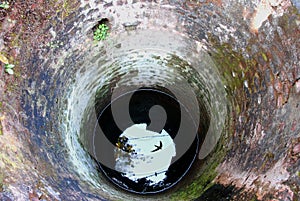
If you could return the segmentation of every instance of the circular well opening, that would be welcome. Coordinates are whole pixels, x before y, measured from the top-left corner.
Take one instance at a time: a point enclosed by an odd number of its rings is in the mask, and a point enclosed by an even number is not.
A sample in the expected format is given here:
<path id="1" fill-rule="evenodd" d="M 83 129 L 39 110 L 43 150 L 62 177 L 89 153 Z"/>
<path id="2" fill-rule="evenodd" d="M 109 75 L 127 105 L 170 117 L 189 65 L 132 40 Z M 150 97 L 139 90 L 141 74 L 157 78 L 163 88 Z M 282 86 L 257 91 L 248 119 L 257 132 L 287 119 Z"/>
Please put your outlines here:
<path id="1" fill-rule="evenodd" d="M 123 197 L 132 196 L 129 192 L 140 195 L 153 195 L 159 193 L 157 198 L 167 200 L 169 195 L 192 183 L 195 178 L 204 171 L 202 166 L 205 162 L 201 161 L 211 150 L 214 146 L 222 128 L 222 118 L 226 117 L 223 110 L 224 102 L 218 90 L 222 90 L 218 76 L 212 70 L 214 66 L 209 57 L 203 53 L 183 55 L 182 48 L 196 48 L 195 44 L 168 32 L 162 33 L 152 30 L 138 32 L 134 35 L 121 34 L 111 45 L 106 47 L 106 53 L 93 50 L 89 62 L 78 75 L 78 86 L 73 91 L 73 97 L 80 97 L 80 99 L 71 99 L 70 104 L 74 103 L 71 118 L 72 125 L 68 126 L 76 131 L 75 136 L 79 141 L 82 152 L 78 152 L 76 140 L 69 135 L 70 148 L 76 152 L 73 161 L 80 169 L 82 177 L 104 192 L 113 192 Z M 166 170 L 162 170 L 163 165 L 158 166 L 158 169 L 150 169 L 137 175 L 130 166 L 136 162 L 134 157 L 141 153 L 138 148 L 137 143 L 131 140 L 133 134 L 125 135 L 124 132 L 136 125 L 145 131 L 161 133 L 163 129 L 168 137 L 171 146 L 173 140 L 176 156 L 169 155 L 171 161 Z M 150 155 L 160 153 L 167 144 L 162 140 L 153 141 L 149 140 L 148 150 Z M 156 118 L 151 116 L 157 109 L 162 116 L 166 115 L 166 122 L 161 121 L 162 117 Z M 163 127 L 152 125 L 152 119 L 157 119 Z M 130 160 L 127 165 L 127 170 L 122 169 L 125 158 Z M 173 41 L 166 46 L 160 47 L 167 41 Z M 78 118 L 76 114 L 82 114 L 82 118 Z M 77 125 L 81 129 L 74 129 Z M 173 123 L 167 123 L 173 119 Z M 147 137 L 141 134 L 141 138 Z M 87 153 L 92 157 L 86 157 Z M 166 160 L 159 160 L 167 163 Z"/>
<path id="2" fill-rule="evenodd" d="M 166 89 L 148 88 L 141 88 L 136 90 L 124 93 L 111 101 L 108 105 L 100 106 L 95 104 L 95 108 L 103 108 L 98 111 L 98 120 L 95 126 L 94 133 L 94 154 L 96 159 L 103 174 L 113 183 L 119 187 L 130 192 L 141 194 L 150 194 L 164 191 L 177 184 L 188 171 L 194 161 L 198 151 L 198 137 L 197 133 L 198 129 L 187 109 L 176 98 L 173 94 Z M 177 135 L 191 135 L 193 138 L 193 143 L 184 152 L 180 158 L 175 159 L 177 152 L 183 150 L 181 144 L 186 142 L 179 142 L 175 140 Z M 184 128 L 184 132 L 179 132 L 180 126 Z"/>

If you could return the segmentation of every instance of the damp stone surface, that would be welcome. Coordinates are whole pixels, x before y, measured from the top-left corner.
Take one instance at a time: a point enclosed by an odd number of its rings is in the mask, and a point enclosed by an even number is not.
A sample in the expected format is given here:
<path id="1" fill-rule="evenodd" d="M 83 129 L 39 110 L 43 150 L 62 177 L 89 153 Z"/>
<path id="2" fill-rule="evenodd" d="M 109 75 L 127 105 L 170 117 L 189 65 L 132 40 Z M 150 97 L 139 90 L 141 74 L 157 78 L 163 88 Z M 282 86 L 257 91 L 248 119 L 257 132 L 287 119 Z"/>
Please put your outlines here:
<path id="1" fill-rule="evenodd" d="M 194 200 L 299 200 L 300 188 L 300 123 L 300 75 L 299 2 L 295 0 L 238 1 L 222 0 L 188 0 L 184 1 L 170 0 L 153 1 L 149 0 L 75 1 L 66 0 L 27 2 L 17 1 L 9 2 L 9 8 L 0 8 L 1 33 L 0 48 L 0 200 Z M 150 196 L 132 193 L 116 186 L 103 175 L 91 151 L 91 141 L 97 119 L 97 112 L 112 99 L 129 90 L 135 90 L 141 87 L 158 87 L 168 89 L 187 109 L 198 126 L 199 149 L 190 169 L 178 183 L 167 190 Z M 104 22 L 108 27 L 108 32 L 104 40 L 94 41 L 94 31 L 99 22 Z M 5 74 L 5 63 L 14 63 L 14 75 Z M 183 143 L 179 149 L 188 147 Z M 176 160 L 179 155 L 176 149 Z"/>

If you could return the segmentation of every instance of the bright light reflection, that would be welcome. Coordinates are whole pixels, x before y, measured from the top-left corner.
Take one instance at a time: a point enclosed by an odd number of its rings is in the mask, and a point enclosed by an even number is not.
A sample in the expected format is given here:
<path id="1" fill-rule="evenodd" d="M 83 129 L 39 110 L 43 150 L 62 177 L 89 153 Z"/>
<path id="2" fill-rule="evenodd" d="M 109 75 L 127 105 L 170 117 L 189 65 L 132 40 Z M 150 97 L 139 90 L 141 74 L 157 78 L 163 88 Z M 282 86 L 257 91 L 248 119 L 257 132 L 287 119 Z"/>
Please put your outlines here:
<path id="1" fill-rule="evenodd" d="M 152 184 L 156 184 L 164 180 L 166 176 L 165 173 L 168 169 L 171 163 L 172 157 L 176 156 L 175 145 L 170 135 L 164 130 L 160 133 L 150 131 L 146 130 L 147 124 L 135 124 L 128 128 L 120 135 L 115 152 L 115 158 L 116 162 L 115 169 L 120 172 L 125 173 L 125 176 L 134 181 L 145 177 Z"/>

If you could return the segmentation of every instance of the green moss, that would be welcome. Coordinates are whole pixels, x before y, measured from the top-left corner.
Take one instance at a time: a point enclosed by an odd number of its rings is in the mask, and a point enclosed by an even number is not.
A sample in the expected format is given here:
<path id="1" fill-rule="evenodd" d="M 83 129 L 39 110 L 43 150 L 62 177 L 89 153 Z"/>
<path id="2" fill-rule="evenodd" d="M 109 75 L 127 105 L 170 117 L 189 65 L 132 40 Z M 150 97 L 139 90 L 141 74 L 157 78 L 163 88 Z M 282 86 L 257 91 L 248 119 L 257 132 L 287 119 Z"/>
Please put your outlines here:
<path id="1" fill-rule="evenodd" d="M 196 177 L 191 184 L 187 185 L 183 188 L 180 189 L 171 195 L 171 200 L 178 200 L 182 201 L 187 200 L 193 200 L 199 197 L 208 189 L 212 186 L 214 185 L 213 179 L 214 180 L 218 173 L 217 173 L 216 169 L 223 159 L 227 152 L 226 148 L 223 146 L 227 140 L 224 132 L 223 134 L 217 145 L 215 149 L 205 162 L 208 165 L 203 165 L 199 171 L 203 173 L 197 176 Z M 227 126 L 228 124 L 227 130 L 225 127 L 224 131 L 228 131 L 230 127 L 228 123 Z"/>
<path id="2" fill-rule="evenodd" d="M 257 197 L 253 197 L 253 199 L 252 197 L 250 201 L 258 201 Z"/>
<path id="3" fill-rule="evenodd" d="M 273 153 L 269 151 L 265 153 L 264 158 L 269 159 L 267 160 L 271 159 L 274 159 L 275 156 L 274 153 Z"/>
<path id="4" fill-rule="evenodd" d="M 218 163 L 217 162 L 210 165 L 210 166 L 206 168 L 202 175 L 199 176 L 196 180 L 186 187 L 182 189 L 181 189 L 172 195 L 171 200 L 191 200 L 201 196 L 202 193 L 214 184 L 212 181 L 217 175 L 217 173 L 215 170 L 216 166 L 217 168 Z"/>
<path id="5" fill-rule="evenodd" d="M 67 0 L 63 0 L 63 2 L 62 2 L 59 0 L 54 0 L 53 2 L 52 0 L 51 7 L 53 7 L 55 9 L 57 14 L 59 14 L 59 17 L 63 20 L 67 17 L 79 7 L 79 4 L 75 1 Z M 50 15 L 49 17 L 51 17 Z"/>
<path id="6" fill-rule="evenodd" d="M 197 77 L 198 72 L 186 61 L 182 59 L 176 55 L 170 55 L 169 58 L 163 60 L 163 61 L 167 67 L 174 68 L 186 79 L 189 84 L 196 83 L 197 83 L 198 89 L 198 91 L 195 91 L 199 99 L 200 99 L 204 98 L 208 103 L 211 102 L 211 99 L 209 91 L 206 86 L 203 80 L 198 76 Z M 203 91 L 205 92 L 200 92 L 200 88 Z"/>
<path id="7" fill-rule="evenodd" d="M 18 91 L 18 82 L 17 81 L 15 82 L 11 82 L 7 84 L 7 87 L 6 92 L 14 92 Z M 19 72 L 17 72 L 17 76 L 19 76 Z"/>
<path id="8" fill-rule="evenodd" d="M 273 153 L 269 151 L 267 151 L 264 156 L 263 163 L 260 168 L 263 170 L 269 165 L 269 166 L 272 165 L 272 161 L 273 161 L 275 156 L 274 153 Z"/>
<path id="9" fill-rule="evenodd" d="M 257 78 L 259 81 L 259 73 L 258 75 L 260 65 L 258 61 L 258 57 L 263 58 L 267 63 L 268 59 L 266 52 L 261 52 L 257 55 L 253 55 L 253 57 L 248 58 L 244 58 L 243 54 L 239 51 L 233 50 L 232 45 L 228 43 L 220 44 L 220 42 L 212 36 L 209 36 L 209 41 L 215 49 L 210 50 L 211 57 L 215 63 L 218 69 L 221 76 L 221 79 L 226 89 L 228 97 L 236 107 L 235 106 L 236 111 L 232 111 L 236 114 L 238 114 L 242 111 L 241 109 L 249 99 L 249 95 L 259 91 L 261 86 L 259 86 L 260 82 L 257 82 Z M 244 49 L 251 54 L 251 44 Z M 246 80 L 248 84 L 247 89 L 246 89 L 244 84 Z"/>
<path id="10" fill-rule="evenodd" d="M 4 176 L 2 169 L 0 172 L 0 192 L 4 191 L 3 190 L 3 186 Z"/>
<path id="11" fill-rule="evenodd" d="M 215 63 L 221 75 L 222 81 L 226 87 L 226 91 L 228 92 L 232 99 L 235 105 L 234 112 L 238 114 L 241 112 L 241 107 L 246 99 L 247 98 L 245 93 L 244 86 L 244 81 L 247 80 L 250 85 L 248 91 L 252 93 L 251 87 L 255 85 L 253 80 L 255 76 L 253 76 L 258 65 L 256 58 L 245 59 L 241 53 L 233 50 L 230 44 L 220 44 L 212 38 L 209 39 L 215 49 L 211 53 L 211 57 Z M 205 162 L 207 165 L 202 169 L 203 174 L 197 176 L 190 185 L 188 185 L 184 188 L 181 189 L 172 195 L 172 200 L 191 200 L 196 198 L 200 196 L 210 187 L 214 184 L 213 181 L 217 174 L 216 169 L 222 160 L 225 155 L 226 151 L 223 146 L 226 140 L 223 136 L 219 142 L 212 156 Z M 268 61 L 267 55 L 264 53 L 260 54 L 264 60 Z M 228 127 L 226 130 L 230 133 L 232 128 Z M 239 96 L 239 99 L 235 99 L 235 96 Z M 184 65 L 178 65 L 183 67 Z M 174 62 L 177 64 L 179 62 Z M 171 64 L 174 66 L 174 63 Z"/>
<path id="12" fill-rule="evenodd" d="M 223 82 L 233 91 L 234 89 L 242 87 L 243 83 L 245 79 L 243 76 L 248 70 L 250 68 L 246 65 L 242 65 L 247 63 L 243 58 L 243 57 L 240 53 L 234 52 L 228 44 L 225 44 L 221 45 L 215 45 L 216 49 L 216 51 L 212 54 L 212 58 L 217 65 L 216 65 L 223 76 Z M 232 74 L 234 73 L 235 75 Z"/>
<path id="13" fill-rule="evenodd" d="M 8 158 L 10 157 L 7 157 L 4 153 L 0 153 L 0 160 L 1 160 L 6 164 L 14 168 L 18 167 L 17 166 L 17 164 L 13 161 Z"/>
<path id="14" fill-rule="evenodd" d="M 283 30 L 286 34 L 287 35 L 293 35 L 298 34 L 298 29 L 299 27 L 297 23 L 297 19 L 299 19 L 300 15 L 296 7 L 289 6 L 291 7 L 288 8 L 288 12 L 285 12 L 279 19 L 278 23 L 279 25 Z"/>
<path id="15" fill-rule="evenodd" d="M 10 34 L 11 39 L 12 37 L 11 45 L 14 47 L 20 47 L 21 45 L 20 46 L 20 41 L 22 41 L 21 37 L 20 39 L 21 34 L 19 32 L 18 34 L 13 32 L 13 33 Z"/>
<path id="16" fill-rule="evenodd" d="M 236 105 L 235 108 L 235 112 L 238 114 L 240 114 L 241 110 L 239 105 Z"/>
<path id="17" fill-rule="evenodd" d="M 215 183 L 213 181 L 218 174 L 216 169 L 223 159 L 226 153 L 226 148 L 222 145 L 226 144 L 226 137 L 227 132 L 234 132 L 230 131 L 229 118 L 227 124 L 228 128 L 224 128 L 224 133 L 222 133 L 221 137 L 214 151 L 211 151 L 212 155 L 208 156 L 204 163 L 200 168 L 199 172 L 203 174 L 196 175 L 191 183 L 178 190 L 171 195 L 170 200 L 191 200 L 195 199 L 199 197 L 209 188 Z M 218 57 L 218 62 L 217 64 L 223 74 L 221 74 L 227 83 L 231 82 L 230 87 L 241 87 L 243 83 L 242 75 L 241 71 L 248 68 L 240 69 L 240 64 L 242 57 L 241 55 L 236 55 L 232 52 L 228 58 L 221 48 L 219 51 L 215 53 L 217 54 L 212 56 L 215 61 Z M 195 74 L 192 70 L 188 63 L 183 63 L 185 62 L 173 55 L 166 63 L 171 66 L 176 68 L 177 66 L 179 71 L 185 72 L 184 75 L 189 82 L 201 84 L 201 80 L 189 80 L 196 76 L 190 76 Z M 232 75 L 232 71 L 237 72 L 238 76 L 233 79 Z M 222 62 L 226 63 L 221 67 Z M 210 97 L 206 97 L 207 100 L 210 100 Z M 203 89 L 205 86 L 203 83 Z"/>

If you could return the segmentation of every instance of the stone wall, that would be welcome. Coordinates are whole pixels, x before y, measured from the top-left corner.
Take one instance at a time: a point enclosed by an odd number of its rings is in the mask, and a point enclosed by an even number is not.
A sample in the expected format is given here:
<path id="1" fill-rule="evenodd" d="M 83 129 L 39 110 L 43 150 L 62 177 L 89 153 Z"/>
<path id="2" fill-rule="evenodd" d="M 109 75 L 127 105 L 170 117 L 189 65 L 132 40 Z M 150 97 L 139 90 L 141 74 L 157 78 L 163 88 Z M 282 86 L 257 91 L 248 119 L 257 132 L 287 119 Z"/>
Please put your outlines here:
<path id="1" fill-rule="evenodd" d="M 300 95 L 299 6 L 296 1 L 281 0 L 249 1 L 210 0 L 164 1 L 97 1 L 85 1 L 53 1 L 53 8 L 57 9 L 49 18 L 41 19 L 40 28 L 14 46 L 9 50 L 1 48 L 11 54 L 15 49 L 17 65 L 15 78 L 3 73 L 1 74 L 0 123 L 0 199 L 5 200 L 162 200 L 284 200 L 299 200 L 300 167 L 300 116 L 299 109 Z M 125 192 L 110 184 L 97 170 L 97 166 L 86 150 L 83 133 L 93 132 L 85 123 L 94 117 L 88 115 L 93 103 L 95 94 L 99 87 L 110 91 L 124 74 L 131 72 L 141 74 L 137 82 L 147 84 L 156 77 L 167 83 L 171 83 L 173 75 L 164 70 L 169 67 L 177 69 L 197 93 L 197 101 L 202 100 L 209 113 L 210 121 L 207 135 L 203 142 L 203 149 L 188 176 L 172 189 L 161 194 L 146 196 L 141 196 Z M 106 40 L 98 42 L 93 40 L 93 28 L 102 19 L 108 19 L 109 35 Z M 142 59 L 157 64 L 164 64 L 156 72 L 143 74 L 145 69 L 139 66 Z M 49 7 L 41 3 L 35 3 L 42 11 Z M 148 58 L 149 53 L 141 54 L 146 49 L 157 57 Z M 5 18 L 6 22 L 12 16 L 13 9 Z M 22 23 L 28 23 L 25 16 Z M 2 25 L 2 32 L 6 37 L 4 30 Z M 169 54 L 175 57 L 169 58 Z"/>

